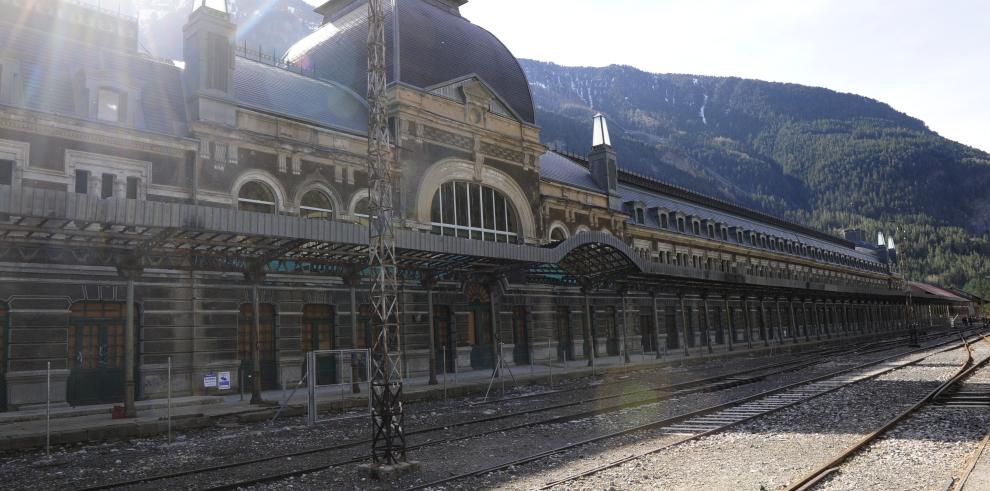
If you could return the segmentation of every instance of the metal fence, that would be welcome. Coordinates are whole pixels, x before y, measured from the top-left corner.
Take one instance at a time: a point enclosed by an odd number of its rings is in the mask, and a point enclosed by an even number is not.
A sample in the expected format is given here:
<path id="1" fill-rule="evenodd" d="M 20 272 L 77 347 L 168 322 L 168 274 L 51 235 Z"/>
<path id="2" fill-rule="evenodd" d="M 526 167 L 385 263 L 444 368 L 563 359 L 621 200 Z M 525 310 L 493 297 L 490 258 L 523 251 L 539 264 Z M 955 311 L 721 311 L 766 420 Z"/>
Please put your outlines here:
<path id="1" fill-rule="evenodd" d="M 366 349 L 352 349 L 348 350 L 322 350 L 308 352 L 306 357 L 305 378 L 308 392 L 307 423 L 311 425 L 322 422 L 346 419 L 352 419 L 356 416 L 319 419 L 318 398 L 321 394 L 320 388 L 326 389 L 321 392 L 328 396 L 337 393 L 332 388 L 339 387 L 341 399 L 348 388 L 356 388 L 360 390 L 361 385 L 369 382 L 372 372 L 370 350 Z M 368 411 L 370 416 L 371 406 L 371 394 L 370 385 L 366 385 L 365 389 L 368 396 Z M 360 417 L 366 417 L 363 413 Z"/>

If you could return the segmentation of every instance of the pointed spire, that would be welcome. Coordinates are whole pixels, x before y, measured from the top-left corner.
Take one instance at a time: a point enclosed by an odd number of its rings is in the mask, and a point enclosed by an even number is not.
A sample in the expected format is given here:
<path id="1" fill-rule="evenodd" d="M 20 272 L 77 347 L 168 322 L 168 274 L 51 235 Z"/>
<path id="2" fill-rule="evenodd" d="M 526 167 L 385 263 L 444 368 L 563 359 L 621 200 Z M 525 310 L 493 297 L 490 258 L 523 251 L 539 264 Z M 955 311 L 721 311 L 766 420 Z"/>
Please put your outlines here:
<path id="1" fill-rule="evenodd" d="M 887 246 L 888 250 L 896 250 L 896 248 L 893 237 L 888 237 Z"/>
<path id="2" fill-rule="evenodd" d="M 611 146 L 610 137 L 606 119 L 600 112 L 594 116 L 594 126 L 593 147 L 597 147 L 602 145 Z"/>
<path id="3" fill-rule="evenodd" d="M 885 247 L 887 243 L 885 236 L 882 231 L 878 233 L 878 245 L 881 246 Z"/>

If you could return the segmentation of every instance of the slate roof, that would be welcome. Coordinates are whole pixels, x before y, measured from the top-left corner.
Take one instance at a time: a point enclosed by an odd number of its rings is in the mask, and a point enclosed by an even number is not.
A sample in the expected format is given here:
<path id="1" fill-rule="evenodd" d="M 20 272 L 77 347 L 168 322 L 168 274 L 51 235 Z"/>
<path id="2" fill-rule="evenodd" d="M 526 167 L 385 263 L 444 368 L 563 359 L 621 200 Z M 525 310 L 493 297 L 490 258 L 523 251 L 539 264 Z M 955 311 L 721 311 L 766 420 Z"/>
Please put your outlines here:
<path id="1" fill-rule="evenodd" d="M 422 89 L 427 89 L 471 75 L 477 75 L 526 123 L 535 124 L 535 110 L 527 79 L 516 58 L 493 34 L 451 12 L 423 0 L 395 0 L 395 11 L 387 7 L 386 43 L 389 48 L 388 81 L 401 83 Z M 289 49 L 286 55 L 287 61 L 314 70 L 320 77 L 338 81 L 360 94 L 366 94 L 367 78 L 367 29 L 365 1 L 357 1 L 351 6 L 354 10 L 325 25 Z"/>
<path id="2" fill-rule="evenodd" d="M 598 192 L 606 192 L 594 180 L 586 166 L 573 160 L 569 157 L 556 152 L 550 151 L 540 157 L 541 174 L 542 178 L 563 183 L 568 185 L 587 190 Z"/>
<path id="3" fill-rule="evenodd" d="M 347 88 L 332 82 L 319 80 L 294 73 L 284 69 L 237 56 L 234 77 L 235 98 L 238 105 L 263 112 L 281 115 L 286 117 L 362 135 L 366 134 L 368 117 L 366 101 Z"/>
<path id="4" fill-rule="evenodd" d="M 916 282 L 908 282 L 909 286 L 917 293 L 927 294 L 942 298 L 942 299 L 954 302 L 966 302 L 967 300 L 957 295 L 939 287 L 932 285 Z"/>
<path id="5" fill-rule="evenodd" d="M 122 75 L 140 88 L 143 122 L 136 123 L 136 129 L 172 136 L 185 136 L 187 121 L 180 69 L 173 64 L 138 53 L 87 44 L 51 33 L 0 21 L 0 58 L 16 59 L 20 64 L 20 77 L 23 84 L 22 107 L 35 111 L 95 121 L 95 117 L 81 114 L 76 110 L 76 92 L 73 81 L 79 73 L 96 74 L 104 71 L 111 80 Z"/>
<path id="6" fill-rule="evenodd" d="M 648 208 L 658 207 L 704 220 L 706 219 L 732 227 L 737 227 L 766 235 L 796 242 L 826 251 L 830 251 L 850 257 L 872 263 L 878 263 L 878 257 L 864 250 L 848 247 L 788 228 L 742 216 L 700 203 L 667 195 L 620 181 L 618 188 L 620 204 L 632 201 L 640 201 Z M 572 157 L 551 151 L 541 156 L 540 161 L 542 178 L 583 189 L 604 192 L 602 188 L 595 183 L 586 164 Z M 660 228 L 661 224 L 647 213 L 645 227 Z M 747 244 L 741 244 L 746 247 L 752 247 Z"/>

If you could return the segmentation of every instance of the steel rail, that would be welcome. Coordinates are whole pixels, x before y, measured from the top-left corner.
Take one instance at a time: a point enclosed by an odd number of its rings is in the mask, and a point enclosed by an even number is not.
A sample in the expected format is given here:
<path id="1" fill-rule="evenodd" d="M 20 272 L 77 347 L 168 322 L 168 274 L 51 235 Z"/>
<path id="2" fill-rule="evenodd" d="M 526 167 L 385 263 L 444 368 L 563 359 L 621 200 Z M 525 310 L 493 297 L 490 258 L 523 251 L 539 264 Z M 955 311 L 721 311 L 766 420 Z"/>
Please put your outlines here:
<path id="1" fill-rule="evenodd" d="M 950 489 L 954 483 L 958 482 L 957 491 L 964 491 L 966 484 L 974 471 L 990 443 L 990 434 L 988 434 L 981 442 L 971 458 L 971 462 L 969 462 L 966 469 L 958 479 L 953 478 L 946 489 Z"/>
<path id="2" fill-rule="evenodd" d="M 769 364 L 709 377 L 628 392 L 590 398 L 577 401 L 525 410 L 484 418 L 422 428 L 406 432 L 407 436 L 447 430 L 453 428 L 476 425 L 528 415 L 650 392 L 665 393 L 653 398 L 598 408 L 594 410 L 549 418 L 447 439 L 433 440 L 410 446 L 408 450 L 479 437 L 487 434 L 567 421 L 649 404 L 698 392 L 722 390 L 755 382 L 767 377 L 801 369 L 855 353 L 865 353 L 894 349 L 905 340 L 899 338 L 891 341 L 873 342 L 847 350 L 820 350 L 822 355 L 812 360 L 793 360 L 781 363 Z M 349 449 L 370 443 L 369 438 L 335 445 L 240 461 L 201 467 L 129 480 L 75 488 L 79 491 L 88 491 L 132 486 L 214 472 L 290 458 Z M 322 464 L 317 468 L 293 472 L 284 477 L 342 465 L 363 462 L 366 456 L 328 464 Z M 747 379 L 742 379 L 717 385 L 721 381 L 752 373 L 780 369 Z M 945 336 L 936 332 L 926 337 L 933 339 Z M 895 355 L 891 358 L 909 355 L 916 350 Z M 220 485 L 212 489 L 232 489 L 226 485 Z"/>
<path id="3" fill-rule="evenodd" d="M 879 428 L 861 439 L 827 463 L 819 467 L 795 483 L 786 488 L 787 491 L 804 491 L 809 490 L 821 483 L 827 477 L 838 471 L 843 463 L 862 449 L 922 408 L 929 404 L 950 388 L 962 382 L 976 371 L 990 363 L 990 355 L 974 363 L 972 345 L 964 340 L 968 354 L 967 359 L 954 376 L 940 385 L 916 403 L 885 423 Z M 981 340 L 990 343 L 984 335 Z"/>
<path id="4" fill-rule="evenodd" d="M 698 387 L 705 391 L 725 389 L 754 382 L 766 377 L 800 369 L 832 360 L 840 356 L 861 352 L 867 346 L 862 346 L 851 350 L 823 350 L 821 356 L 813 360 L 796 360 L 759 366 L 709 377 L 628 392 L 622 392 L 554 405 L 546 406 L 483 418 L 426 427 L 406 432 L 407 436 L 446 430 L 453 428 L 475 425 L 543 412 L 651 392 L 668 393 L 652 399 L 628 402 L 620 405 L 598 408 L 597 414 L 648 404 L 696 392 L 689 389 Z M 272 456 L 202 467 L 130 480 L 79 488 L 75 491 L 89 491 L 129 486 L 211 472 L 242 466 L 259 464 L 276 460 L 347 449 L 370 443 L 369 438 L 333 445 Z M 572 418 L 588 416 L 589 411 L 578 414 L 558 417 L 496 430 L 502 431 L 552 422 L 559 422 L 568 417 Z M 737 380 L 728 385 L 711 388 L 711 384 L 751 373 L 775 369 L 779 370 L 748 379 Z M 552 395 L 573 390 L 590 390 L 592 386 L 544 393 L 539 395 Z M 410 447 L 411 449 L 452 440 L 438 440 Z M 507 398 L 498 402 L 514 401 L 518 398 Z M 478 433 L 456 439 L 478 437 Z M 896 348 L 896 343 L 883 350 Z M 869 343 L 868 346 L 882 343 Z"/>
<path id="5" fill-rule="evenodd" d="M 938 349 L 953 342 L 949 341 L 931 346 L 895 355 L 799 382 L 735 400 L 672 417 L 594 437 L 518 459 L 408 488 L 407 491 L 423 489 L 485 474 L 528 463 L 578 447 L 635 433 L 669 426 L 757 400 L 802 386 L 829 379 L 848 373 L 921 352 L 939 350 L 932 354 L 909 363 L 903 364 L 875 374 L 871 378 L 920 362 L 929 357 L 942 352 L 958 349 L 960 345 L 942 349 Z M 543 489 L 574 480 L 658 451 L 717 432 L 740 423 L 808 400 L 808 399 L 785 405 L 749 418 L 742 419 L 714 430 L 691 436 L 659 449 L 629 457 L 550 484 Z M 841 388 L 841 387 L 819 393 L 816 397 Z"/>

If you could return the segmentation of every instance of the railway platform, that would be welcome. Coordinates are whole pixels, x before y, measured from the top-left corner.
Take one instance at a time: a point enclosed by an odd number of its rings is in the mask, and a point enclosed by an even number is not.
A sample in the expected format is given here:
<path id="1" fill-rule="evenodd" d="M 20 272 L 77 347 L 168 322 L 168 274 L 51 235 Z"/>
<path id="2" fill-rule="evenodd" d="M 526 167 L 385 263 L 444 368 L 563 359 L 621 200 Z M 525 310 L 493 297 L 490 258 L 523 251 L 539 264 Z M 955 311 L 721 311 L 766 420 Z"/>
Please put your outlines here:
<path id="1" fill-rule="evenodd" d="M 248 423 L 269 420 L 282 408 L 281 414 L 287 417 L 306 414 L 307 392 L 304 386 L 293 393 L 292 387 L 262 393 L 267 404 L 255 405 L 249 404 L 250 394 L 235 393 L 224 396 L 197 396 L 172 398 L 170 411 L 168 401 L 163 399 L 137 401 L 137 418 L 112 419 L 113 404 L 78 407 L 52 407 L 48 419 L 44 407 L 0 414 L 0 451 L 45 447 L 48 424 L 51 445 L 58 445 L 153 436 L 166 433 L 169 427 L 168 416 L 170 412 L 172 431 L 204 427 L 223 422 Z M 682 368 L 736 358 L 757 358 L 809 351 L 829 345 L 855 341 L 849 337 L 795 344 L 760 344 L 752 348 L 738 347 L 732 352 L 721 346 L 709 354 L 706 348 L 694 348 L 688 357 L 681 351 L 666 354 L 658 359 L 652 354 L 630 354 L 630 363 L 624 363 L 623 356 L 599 357 L 591 368 L 585 359 L 502 368 L 500 376 L 493 379 L 491 369 L 466 371 L 454 374 L 438 374 L 438 385 L 430 385 L 427 376 L 405 378 L 404 397 L 407 402 L 441 399 L 445 397 L 482 396 L 490 389 L 490 397 L 498 397 L 502 389 L 537 384 L 559 383 L 567 380 L 595 375 L 620 375 L 624 372 L 653 368 Z M 332 386 L 318 388 L 319 410 L 360 410 L 368 405 L 368 384 L 362 384 L 360 393 L 352 393 L 350 387 Z"/>

